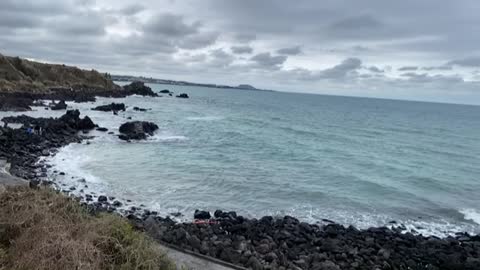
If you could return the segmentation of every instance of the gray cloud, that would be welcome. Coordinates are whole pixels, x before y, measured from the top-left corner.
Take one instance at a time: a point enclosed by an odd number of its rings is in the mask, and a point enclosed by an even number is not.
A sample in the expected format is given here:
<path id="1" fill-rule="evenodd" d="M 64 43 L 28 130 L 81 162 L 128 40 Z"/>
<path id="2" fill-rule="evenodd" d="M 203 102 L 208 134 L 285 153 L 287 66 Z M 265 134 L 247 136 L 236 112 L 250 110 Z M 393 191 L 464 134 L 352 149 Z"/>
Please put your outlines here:
<path id="1" fill-rule="evenodd" d="M 447 63 L 447 66 L 453 66 L 472 67 L 480 67 L 480 57 L 472 57 L 468 58 L 464 58 L 462 59 L 453 60 Z"/>
<path id="2" fill-rule="evenodd" d="M 125 15 L 130 16 L 135 15 L 145 10 L 146 9 L 143 5 L 136 3 L 121 8 L 120 12 Z"/>
<path id="3" fill-rule="evenodd" d="M 320 77 L 324 78 L 337 79 L 341 79 L 346 77 L 357 70 L 361 68 L 362 62 L 360 59 L 356 58 L 348 58 L 343 61 L 339 64 L 329 69 L 323 70 Z"/>
<path id="4" fill-rule="evenodd" d="M 377 67 L 373 66 L 367 68 L 370 72 L 377 73 L 384 73 L 385 71 Z"/>
<path id="5" fill-rule="evenodd" d="M 444 65 L 442 66 L 431 66 L 423 67 L 420 69 L 428 71 L 437 70 L 452 70 L 453 68 L 452 66 Z"/>
<path id="6" fill-rule="evenodd" d="M 337 21 L 330 26 L 332 30 L 341 30 L 341 31 L 345 30 L 350 31 L 353 29 L 358 29 L 356 30 L 363 29 L 376 29 L 381 28 L 383 24 L 371 15 L 362 15 L 358 16 L 355 16 L 347 18 Z"/>
<path id="7" fill-rule="evenodd" d="M 256 34 L 250 33 L 239 33 L 235 35 L 234 39 L 238 42 L 244 43 L 248 43 L 252 41 L 256 40 L 257 37 Z"/>
<path id="8" fill-rule="evenodd" d="M 190 50 L 203 48 L 211 45 L 215 43 L 219 37 L 219 33 L 215 32 L 201 32 L 203 33 L 199 33 L 192 35 L 190 35 L 185 38 L 184 39 L 179 41 L 178 46 L 183 49 L 190 49 Z"/>
<path id="9" fill-rule="evenodd" d="M 249 60 L 251 60 L 261 67 L 268 68 L 279 69 L 284 64 L 287 59 L 287 56 L 280 55 L 276 56 L 272 56 L 271 53 L 267 52 L 268 53 L 261 53 L 254 56 Z"/>
<path id="10" fill-rule="evenodd" d="M 165 0 L 145 0 L 133 2 L 126 0 L 0 0 L 0 35 L 1 53 L 103 69 L 107 71 L 176 78 L 201 82 L 213 76 L 218 83 L 244 83 L 246 78 L 253 84 L 264 88 L 295 89 L 313 89 L 321 93 L 329 89 L 341 89 L 339 93 L 361 95 L 360 89 L 385 89 L 377 95 L 407 93 L 413 98 L 428 90 L 436 100 L 444 97 L 453 98 L 454 93 L 467 93 L 476 98 L 468 98 L 480 103 L 479 85 L 471 80 L 480 80 L 480 76 L 470 73 L 471 69 L 480 66 L 479 50 L 480 35 L 476 35 L 480 21 L 478 14 L 479 4 L 477 0 L 444 0 L 440 6 L 436 0 L 407 0 L 394 2 L 381 0 L 349 1 L 319 1 L 307 0 L 296 3 L 274 0 L 244 0 L 240 1 L 206 0 L 201 3 Z M 417 68 L 395 70 L 387 67 L 400 67 L 405 63 Z M 301 44 L 301 47 L 289 47 L 285 44 Z M 424 13 L 434 6 L 436 12 Z M 405 72 L 399 79 L 397 71 Z M 338 59 L 347 59 L 338 64 Z M 436 66 L 431 63 L 446 63 Z"/>
<path id="11" fill-rule="evenodd" d="M 296 46 L 294 47 L 284 48 L 277 50 L 277 53 L 283 55 L 298 55 L 302 53 L 302 50 L 300 46 Z"/>
<path id="12" fill-rule="evenodd" d="M 169 13 L 159 14 L 155 16 L 144 25 L 144 31 L 149 34 L 169 36 L 170 37 L 174 37 L 185 36 L 197 33 L 202 24 L 198 21 L 190 24 L 186 23 L 184 17 L 182 16 Z"/>
<path id="13" fill-rule="evenodd" d="M 249 46 L 232 46 L 231 49 L 232 52 L 236 54 L 249 54 L 253 52 L 253 48 Z"/>
<path id="14" fill-rule="evenodd" d="M 405 66 L 397 69 L 399 70 L 397 71 L 415 71 L 419 69 L 419 67 L 417 66 Z"/>

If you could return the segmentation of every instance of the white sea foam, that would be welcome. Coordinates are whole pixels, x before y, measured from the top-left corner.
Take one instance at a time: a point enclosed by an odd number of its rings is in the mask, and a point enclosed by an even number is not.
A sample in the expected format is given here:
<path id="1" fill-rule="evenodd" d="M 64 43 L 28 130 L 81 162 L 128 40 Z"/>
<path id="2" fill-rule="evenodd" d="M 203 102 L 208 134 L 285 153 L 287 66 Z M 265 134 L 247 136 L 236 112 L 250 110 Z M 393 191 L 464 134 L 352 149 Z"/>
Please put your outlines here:
<path id="1" fill-rule="evenodd" d="M 201 117 L 188 117 L 185 119 L 192 121 L 216 121 L 224 119 L 224 117 L 216 116 L 205 116 Z"/>
<path id="2" fill-rule="evenodd" d="M 101 183 L 101 179 L 98 178 L 92 174 L 87 170 L 84 169 L 84 166 L 93 162 L 93 157 L 80 151 L 79 147 L 85 147 L 84 145 L 70 144 L 70 145 L 63 147 L 56 155 L 46 161 L 52 166 L 51 171 L 55 170 L 59 171 L 63 171 L 67 173 L 67 177 L 63 177 L 61 180 L 62 183 L 66 183 L 70 184 L 72 182 L 71 177 L 72 176 L 76 178 L 82 178 L 86 180 L 86 182 L 93 183 Z"/>
<path id="3" fill-rule="evenodd" d="M 461 212 L 464 216 L 465 220 L 469 220 L 474 222 L 478 224 L 480 224 L 480 212 L 474 209 L 462 209 L 464 210 L 460 210 L 460 214 Z"/>

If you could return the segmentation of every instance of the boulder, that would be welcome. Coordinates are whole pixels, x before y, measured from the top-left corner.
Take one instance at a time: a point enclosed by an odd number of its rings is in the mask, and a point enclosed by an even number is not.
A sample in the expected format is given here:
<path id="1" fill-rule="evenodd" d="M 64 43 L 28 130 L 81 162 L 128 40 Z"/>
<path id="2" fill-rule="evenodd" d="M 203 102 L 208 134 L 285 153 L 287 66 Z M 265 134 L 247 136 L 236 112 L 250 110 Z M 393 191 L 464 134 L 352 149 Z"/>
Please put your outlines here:
<path id="1" fill-rule="evenodd" d="M 184 98 L 188 99 L 189 98 L 188 94 L 184 93 L 182 93 L 178 95 L 175 97 L 180 98 Z"/>
<path id="2" fill-rule="evenodd" d="M 50 108 L 52 110 L 65 110 L 67 109 L 67 105 L 64 100 L 61 100 L 61 101 L 57 103 L 52 105 Z"/>
<path id="3" fill-rule="evenodd" d="M 170 90 L 166 89 L 162 90 L 161 89 L 160 93 L 167 94 L 172 93 Z"/>
<path id="4" fill-rule="evenodd" d="M 96 127 L 92 120 L 87 116 L 85 116 L 85 118 L 79 120 L 78 122 L 77 129 L 82 130 L 91 130 L 95 128 Z"/>
<path id="5" fill-rule="evenodd" d="M 134 121 L 132 122 L 128 122 L 121 125 L 119 129 L 120 133 L 122 133 L 119 137 L 120 139 L 125 140 L 140 140 L 145 139 L 149 136 L 152 136 L 156 130 L 158 130 L 159 127 L 155 124 L 150 122 L 138 121 Z"/>
<path id="6" fill-rule="evenodd" d="M 149 96 L 155 97 L 158 96 L 157 94 L 153 92 L 151 88 L 147 86 L 142 82 L 138 81 L 134 82 L 132 82 L 132 83 L 123 87 L 126 92 L 131 95 L 136 94 L 136 95 Z"/>
<path id="7" fill-rule="evenodd" d="M 108 130 L 109 129 L 102 127 L 100 127 L 95 130 L 102 132 L 107 132 Z"/>
<path id="8" fill-rule="evenodd" d="M 98 106 L 92 109 L 92 110 L 108 112 L 111 111 L 125 111 L 126 109 L 125 104 L 121 103 L 110 103 L 112 104 L 106 105 Z"/>
<path id="9" fill-rule="evenodd" d="M 211 217 L 210 213 L 207 211 L 195 210 L 194 217 L 194 219 L 202 219 L 200 220 L 210 219 Z"/>

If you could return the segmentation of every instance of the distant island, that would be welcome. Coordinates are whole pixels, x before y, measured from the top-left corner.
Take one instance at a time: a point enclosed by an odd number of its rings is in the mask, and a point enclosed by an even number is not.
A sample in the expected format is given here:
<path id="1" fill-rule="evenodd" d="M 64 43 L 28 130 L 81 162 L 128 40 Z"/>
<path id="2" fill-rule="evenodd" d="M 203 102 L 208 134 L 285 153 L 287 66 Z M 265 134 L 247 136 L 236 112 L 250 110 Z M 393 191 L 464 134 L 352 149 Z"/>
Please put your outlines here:
<path id="1" fill-rule="evenodd" d="M 237 86 L 233 86 L 214 84 L 210 84 L 196 83 L 184 81 L 167 80 L 163 79 L 149 78 L 141 76 L 119 75 L 111 75 L 111 79 L 114 81 L 125 82 L 129 82 L 140 81 L 146 83 L 165 84 L 169 85 L 192 86 L 205 87 L 212 88 L 235 89 L 241 90 L 258 91 L 274 91 L 272 90 L 267 90 L 255 88 L 254 86 L 246 84 L 241 84 Z"/>

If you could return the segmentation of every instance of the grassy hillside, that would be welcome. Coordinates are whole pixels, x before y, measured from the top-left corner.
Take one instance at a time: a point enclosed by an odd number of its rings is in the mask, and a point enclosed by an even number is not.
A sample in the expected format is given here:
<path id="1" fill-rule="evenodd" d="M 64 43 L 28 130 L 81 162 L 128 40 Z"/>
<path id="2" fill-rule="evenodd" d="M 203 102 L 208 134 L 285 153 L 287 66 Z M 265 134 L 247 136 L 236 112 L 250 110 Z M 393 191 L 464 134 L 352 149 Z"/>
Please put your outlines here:
<path id="1" fill-rule="evenodd" d="M 16 269 L 59 270 L 67 269 L 90 270 L 112 269 L 129 270 L 166 270 L 175 269 L 175 265 L 143 234 L 133 230 L 126 220 L 113 215 L 92 216 L 76 202 L 71 199 L 50 190 L 32 190 L 26 187 L 6 188 L 0 186 L 0 270 Z"/>
<path id="2" fill-rule="evenodd" d="M 11 57 L 0 55 L 0 91 L 4 92 L 25 91 L 42 93 L 54 88 L 61 88 L 111 90 L 120 89 L 112 81 L 107 74 L 100 73 L 94 70 L 89 71 L 80 69 L 76 67 L 54 64 L 48 64 L 31 61 L 17 57 Z"/>

